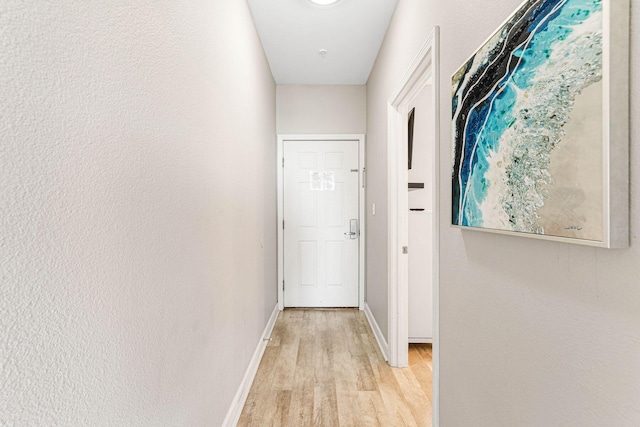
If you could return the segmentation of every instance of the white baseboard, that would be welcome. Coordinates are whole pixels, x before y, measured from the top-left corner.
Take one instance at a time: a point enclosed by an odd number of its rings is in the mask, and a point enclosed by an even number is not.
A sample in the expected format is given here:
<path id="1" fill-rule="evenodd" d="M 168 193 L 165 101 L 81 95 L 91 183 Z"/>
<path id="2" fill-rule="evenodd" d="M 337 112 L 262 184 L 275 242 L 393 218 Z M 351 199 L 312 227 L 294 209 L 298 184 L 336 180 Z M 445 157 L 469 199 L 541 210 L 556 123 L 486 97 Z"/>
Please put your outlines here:
<path id="1" fill-rule="evenodd" d="M 261 360 L 274 327 L 279 313 L 278 305 L 276 305 L 268 321 L 260 340 L 252 357 L 246 372 L 222 424 L 222 427 L 235 427 L 238 422 L 256 374 Z"/>
<path id="2" fill-rule="evenodd" d="M 380 349 L 386 361 L 388 361 L 389 348 L 380 328 L 375 319 L 367 303 L 365 301 L 364 307 L 364 311 L 377 342 Z"/>

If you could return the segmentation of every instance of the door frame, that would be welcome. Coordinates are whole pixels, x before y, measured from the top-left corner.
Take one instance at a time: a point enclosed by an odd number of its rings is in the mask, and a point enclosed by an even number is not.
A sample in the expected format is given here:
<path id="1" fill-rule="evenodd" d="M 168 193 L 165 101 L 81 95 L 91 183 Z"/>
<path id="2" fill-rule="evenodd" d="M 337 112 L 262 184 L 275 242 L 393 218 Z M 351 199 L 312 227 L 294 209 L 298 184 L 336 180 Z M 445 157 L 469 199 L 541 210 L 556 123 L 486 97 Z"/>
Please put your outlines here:
<path id="1" fill-rule="evenodd" d="M 426 85 L 431 84 L 433 88 L 432 95 L 433 118 L 434 164 L 431 186 L 433 185 L 433 253 L 432 257 L 433 283 L 433 426 L 439 425 L 439 349 L 440 345 L 439 330 L 439 215 L 440 206 L 439 195 L 440 181 L 439 176 L 440 112 L 439 97 L 440 93 L 439 67 L 439 27 L 435 26 L 416 57 L 388 99 L 388 313 L 390 365 L 396 367 L 408 367 L 408 256 L 403 253 L 403 247 L 408 246 L 408 189 L 407 150 L 407 117 L 409 104 Z"/>
<path id="2" fill-rule="evenodd" d="M 277 134 L 277 157 L 276 161 L 277 175 L 277 245 L 278 267 L 278 307 L 280 311 L 284 310 L 284 234 L 282 225 L 284 220 L 284 143 L 286 141 L 358 141 L 358 155 L 359 219 L 360 226 L 359 247 L 359 296 L 358 309 L 364 310 L 365 277 L 366 269 L 366 194 L 365 190 L 366 180 L 365 145 L 365 134 Z"/>

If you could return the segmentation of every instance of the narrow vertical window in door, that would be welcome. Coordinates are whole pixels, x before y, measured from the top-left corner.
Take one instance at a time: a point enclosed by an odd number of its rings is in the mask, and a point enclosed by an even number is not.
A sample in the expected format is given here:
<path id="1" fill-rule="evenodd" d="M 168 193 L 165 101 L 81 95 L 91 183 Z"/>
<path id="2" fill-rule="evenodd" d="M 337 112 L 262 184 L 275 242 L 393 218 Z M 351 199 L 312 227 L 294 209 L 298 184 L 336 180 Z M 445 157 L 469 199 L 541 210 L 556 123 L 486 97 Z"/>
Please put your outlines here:
<path id="1" fill-rule="evenodd" d="M 357 307 L 359 303 L 359 208 L 359 184 L 358 141 L 284 141 L 284 278 L 285 282 L 284 297 L 285 307 Z"/>

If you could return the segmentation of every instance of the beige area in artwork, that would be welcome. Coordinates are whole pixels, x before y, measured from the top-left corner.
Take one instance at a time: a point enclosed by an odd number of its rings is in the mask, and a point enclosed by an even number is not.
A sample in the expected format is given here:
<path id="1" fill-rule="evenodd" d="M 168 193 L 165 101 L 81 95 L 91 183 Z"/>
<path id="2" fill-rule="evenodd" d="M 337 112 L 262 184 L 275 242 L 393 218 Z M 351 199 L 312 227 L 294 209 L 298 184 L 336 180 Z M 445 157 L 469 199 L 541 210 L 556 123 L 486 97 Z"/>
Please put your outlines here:
<path id="1" fill-rule="evenodd" d="M 583 89 L 582 93 L 576 97 L 575 103 L 568 122 L 564 127 L 565 135 L 551 154 L 550 167 L 549 171 L 555 181 L 547 187 L 548 193 L 543 207 L 539 209 L 539 225 L 543 227 L 545 235 L 550 235 L 598 241 L 603 240 L 603 161 L 602 128 L 602 81 Z"/>

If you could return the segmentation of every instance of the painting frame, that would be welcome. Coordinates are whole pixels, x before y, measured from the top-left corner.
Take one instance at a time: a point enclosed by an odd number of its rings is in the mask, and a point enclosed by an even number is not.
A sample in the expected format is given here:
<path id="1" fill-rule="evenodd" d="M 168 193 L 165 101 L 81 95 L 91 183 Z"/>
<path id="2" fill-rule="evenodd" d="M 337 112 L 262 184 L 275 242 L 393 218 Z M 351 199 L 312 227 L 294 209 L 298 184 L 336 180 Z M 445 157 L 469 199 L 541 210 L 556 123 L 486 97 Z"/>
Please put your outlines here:
<path id="1" fill-rule="evenodd" d="M 577 244 L 605 248 L 623 248 L 629 246 L 629 6 L 629 0 L 602 0 L 602 56 L 601 71 L 602 93 L 600 110 L 602 121 L 602 139 L 598 141 L 601 157 L 596 159 L 601 164 L 601 176 L 599 181 L 602 204 L 594 210 L 598 232 L 598 238 L 587 238 L 550 234 L 531 229 L 525 231 L 507 228 L 518 223 L 516 218 L 503 215 L 509 222 L 505 228 L 483 226 L 484 220 L 481 215 L 491 210 L 479 211 L 481 219 L 474 222 L 473 212 L 466 206 L 468 189 L 461 183 L 466 179 L 465 186 L 470 186 L 474 155 L 478 158 L 475 149 L 469 157 L 473 160 L 467 162 L 467 176 L 463 175 L 464 153 L 468 149 L 457 130 L 456 119 L 462 108 L 458 103 L 461 98 L 456 99 L 461 87 L 461 71 L 467 73 L 474 58 L 499 37 L 511 20 L 526 7 L 543 3 L 543 0 L 525 0 L 517 8 L 480 46 L 451 77 L 452 91 L 452 191 L 450 223 L 455 228 Z M 483 177 L 482 183 L 486 184 L 482 191 L 491 191 L 491 180 Z M 556 0 L 555 4 L 566 3 L 573 0 Z M 473 113 L 470 108 L 467 118 Z M 468 131 L 465 123 L 463 131 Z"/>

